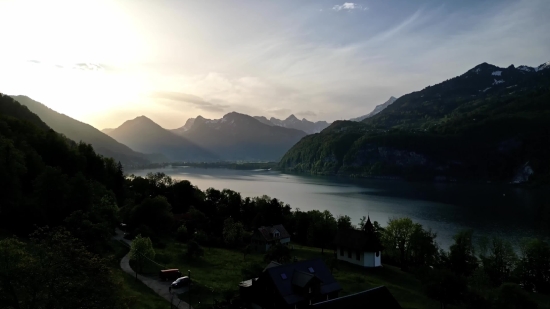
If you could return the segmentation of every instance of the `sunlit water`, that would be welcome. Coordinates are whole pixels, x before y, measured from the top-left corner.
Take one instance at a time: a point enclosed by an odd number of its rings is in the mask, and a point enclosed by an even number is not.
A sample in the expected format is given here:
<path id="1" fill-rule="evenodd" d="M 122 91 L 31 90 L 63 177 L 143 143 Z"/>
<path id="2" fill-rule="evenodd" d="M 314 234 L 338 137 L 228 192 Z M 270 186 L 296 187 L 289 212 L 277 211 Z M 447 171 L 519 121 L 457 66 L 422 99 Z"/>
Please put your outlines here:
<path id="1" fill-rule="evenodd" d="M 437 232 L 439 245 L 446 249 L 452 242 L 452 236 L 462 229 L 472 228 L 477 236 L 498 236 L 508 239 L 517 245 L 522 238 L 538 236 L 534 227 L 538 210 L 548 197 L 544 190 L 524 189 L 501 185 L 418 183 L 395 181 L 357 179 L 339 177 L 321 177 L 286 174 L 273 171 L 244 171 L 225 169 L 209 169 L 185 167 L 175 167 L 159 169 L 126 171 L 143 177 L 150 172 L 162 172 L 176 179 L 186 179 L 203 190 L 212 187 L 220 190 L 226 188 L 242 193 L 242 197 L 252 197 L 266 195 L 276 198 L 290 205 L 293 209 L 310 210 L 328 210 L 335 215 L 349 215 L 354 223 L 358 223 L 360 218 L 367 215 L 373 220 L 378 221 L 384 226 L 390 217 L 408 217 Z"/>

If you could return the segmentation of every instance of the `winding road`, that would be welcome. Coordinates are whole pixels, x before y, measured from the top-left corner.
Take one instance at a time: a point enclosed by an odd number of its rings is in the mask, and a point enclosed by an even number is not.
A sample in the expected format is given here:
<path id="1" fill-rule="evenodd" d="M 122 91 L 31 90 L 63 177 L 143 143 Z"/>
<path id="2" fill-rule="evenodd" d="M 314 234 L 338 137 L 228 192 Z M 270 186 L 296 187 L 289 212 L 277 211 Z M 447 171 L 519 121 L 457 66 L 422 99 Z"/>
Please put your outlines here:
<path id="1" fill-rule="evenodd" d="M 174 308 L 183 309 L 192 309 L 188 303 L 181 301 L 178 297 L 178 295 L 187 292 L 187 288 L 181 289 L 173 289 L 172 292 L 169 292 L 169 287 L 172 282 L 167 282 L 161 281 L 157 278 L 144 276 L 142 275 L 137 275 L 137 278 L 163 298 L 172 303 Z M 121 260 L 120 265 L 121 269 L 125 272 L 129 274 L 133 277 L 136 277 L 136 273 L 130 266 L 130 258 L 128 252 Z M 120 230 L 116 228 L 116 234 L 113 239 L 124 242 L 129 246 L 131 245 L 131 241 L 123 238 L 124 233 Z"/>

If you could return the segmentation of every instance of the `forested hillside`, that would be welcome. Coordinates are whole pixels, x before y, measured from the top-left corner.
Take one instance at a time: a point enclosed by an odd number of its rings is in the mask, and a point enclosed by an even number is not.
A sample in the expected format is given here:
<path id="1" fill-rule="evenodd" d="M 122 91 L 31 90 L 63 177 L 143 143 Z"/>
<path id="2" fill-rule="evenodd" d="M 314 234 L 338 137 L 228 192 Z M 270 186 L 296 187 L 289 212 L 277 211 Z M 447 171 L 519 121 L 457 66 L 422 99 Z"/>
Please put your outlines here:
<path id="1" fill-rule="evenodd" d="M 114 158 L 126 166 L 141 165 L 162 160 L 161 155 L 148 155 L 134 151 L 127 146 L 118 142 L 106 134 L 87 124 L 76 120 L 66 115 L 57 112 L 40 103 L 25 96 L 13 96 L 15 100 L 29 108 L 29 110 L 38 116 L 50 127 L 57 132 L 65 135 L 70 139 L 77 142 L 82 141 L 92 145 L 95 151 L 104 156 Z"/>
<path id="2" fill-rule="evenodd" d="M 528 70 L 512 67 L 504 69 L 487 64 L 481 64 L 461 76 L 401 97 L 377 115 L 356 123 L 343 121 L 335 123 L 319 134 L 308 136 L 290 150 L 280 162 L 280 168 L 289 171 L 323 174 L 341 174 L 369 176 L 392 176 L 429 179 L 453 179 L 458 178 L 522 182 L 530 178 L 535 181 L 549 181 L 550 165 L 547 159 L 550 153 L 550 70 Z"/>
<path id="3" fill-rule="evenodd" d="M 110 159 L 97 155 L 90 145 L 82 143 L 77 144 L 52 130 L 33 113 L 10 97 L 0 93 L 0 235 L 18 235 L 30 241 L 25 242 L 12 238 L 0 240 L 0 254 L 3 260 L 0 270 L 0 303 L 7 308 L 121 308 L 121 298 L 104 260 L 95 255 L 103 251 L 117 222 L 118 204 L 122 204 L 124 179 L 121 166 Z"/>

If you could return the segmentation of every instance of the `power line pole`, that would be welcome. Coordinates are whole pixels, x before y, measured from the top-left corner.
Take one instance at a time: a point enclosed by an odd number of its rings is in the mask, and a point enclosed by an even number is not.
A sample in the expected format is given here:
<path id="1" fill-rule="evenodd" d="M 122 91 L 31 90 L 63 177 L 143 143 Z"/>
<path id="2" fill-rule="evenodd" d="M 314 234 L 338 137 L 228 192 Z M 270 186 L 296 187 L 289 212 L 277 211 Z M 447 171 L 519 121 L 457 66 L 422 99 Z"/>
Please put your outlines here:
<path id="1" fill-rule="evenodd" d="M 192 271 L 188 270 L 189 285 L 188 289 L 189 299 L 189 308 L 191 308 L 191 290 L 190 292 L 191 286 L 191 272 Z"/>

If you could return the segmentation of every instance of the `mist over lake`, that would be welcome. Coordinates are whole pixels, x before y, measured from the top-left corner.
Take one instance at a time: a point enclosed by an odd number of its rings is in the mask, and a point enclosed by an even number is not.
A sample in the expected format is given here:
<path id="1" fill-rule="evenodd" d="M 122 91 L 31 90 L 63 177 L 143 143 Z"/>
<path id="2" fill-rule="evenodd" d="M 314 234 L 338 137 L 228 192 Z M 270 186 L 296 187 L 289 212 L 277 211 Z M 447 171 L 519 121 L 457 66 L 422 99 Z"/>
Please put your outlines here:
<path id="1" fill-rule="evenodd" d="M 440 246 L 447 249 L 452 242 L 452 238 L 459 230 L 472 228 L 476 238 L 483 236 L 497 236 L 505 238 L 517 245 L 522 238 L 540 236 L 535 229 L 537 212 L 549 195 L 544 190 L 519 188 L 505 185 L 482 184 L 440 183 L 416 183 L 388 180 L 357 179 L 342 177 L 310 176 L 289 174 L 264 170 L 248 171 L 225 169 L 209 169 L 189 167 L 172 167 L 156 169 L 129 170 L 125 173 L 143 177 L 148 173 L 162 172 L 178 180 L 188 180 L 202 190 L 212 187 L 219 190 L 227 188 L 241 193 L 242 198 L 267 195 L 289 204 L 293 209 L 308 210 L 328 210 L 335 216 L 348 214 L 356 225 L 362 216 L 368 215 L 385 226 L 390 217 L 408 217 L 438 233 L 437 239 Z"/>

